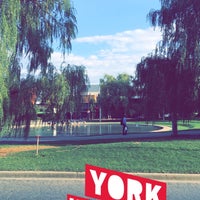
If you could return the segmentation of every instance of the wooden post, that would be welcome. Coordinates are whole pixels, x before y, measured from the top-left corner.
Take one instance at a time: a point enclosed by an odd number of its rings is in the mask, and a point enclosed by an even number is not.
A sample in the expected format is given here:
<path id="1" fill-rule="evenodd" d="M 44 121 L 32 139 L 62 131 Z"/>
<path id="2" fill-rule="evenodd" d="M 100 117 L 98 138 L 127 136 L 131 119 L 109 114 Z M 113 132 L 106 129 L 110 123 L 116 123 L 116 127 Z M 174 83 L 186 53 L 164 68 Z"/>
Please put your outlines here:
<path id="1" fill-rule="evenodd" d="M 36 148 L 36 155 L 38 155 L 39 151 L 39 140 L 40 136 L 38 134 L 36 137 L 37 141 Z"/>

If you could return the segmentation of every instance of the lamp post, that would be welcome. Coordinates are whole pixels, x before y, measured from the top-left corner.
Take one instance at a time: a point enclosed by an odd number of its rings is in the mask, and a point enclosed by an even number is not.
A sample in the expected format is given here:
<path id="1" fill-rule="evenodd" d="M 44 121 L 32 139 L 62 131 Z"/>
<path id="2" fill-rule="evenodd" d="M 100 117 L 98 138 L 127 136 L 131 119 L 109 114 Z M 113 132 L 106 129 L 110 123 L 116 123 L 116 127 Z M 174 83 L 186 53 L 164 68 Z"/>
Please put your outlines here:
<path id="1" fill-rule="evenodd" d="M 101 105 L 99 108 L 99 122 L 101 122 L 102 118 L 102 114 Z"/>

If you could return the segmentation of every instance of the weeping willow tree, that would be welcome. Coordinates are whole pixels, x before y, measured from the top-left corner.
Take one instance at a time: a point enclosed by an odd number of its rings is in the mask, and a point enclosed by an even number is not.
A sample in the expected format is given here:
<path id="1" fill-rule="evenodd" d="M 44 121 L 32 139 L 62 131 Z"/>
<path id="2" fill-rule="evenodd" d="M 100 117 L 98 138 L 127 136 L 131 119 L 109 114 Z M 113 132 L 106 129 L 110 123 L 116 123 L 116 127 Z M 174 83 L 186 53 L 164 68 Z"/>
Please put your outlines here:
<path id="1" fill-rule="evenodd" d="M 16 22 L 19 20 L 20 6 L 20 1 L 8 0 L 6 1 L 0 1 L 0 25 L 1 23 L 0 30 L 0 124 L 1 128 L 3 124 L 5 120 L 4 120 L 7 114 L 8 108 L 8 102 L 9 98 L 8 91 L 9 69 L 9 65 L 12 59 L 12 56 L 16 49 L 17 40 L 18 34 L 18 30 Z"/>
<path id="2" fill-rule="evenodd" d="M 0 115 L 1 125 L 2 125 L 9 113 L 10 119 L 13 120 L 20 114 L 16 112 L 15 106 L 16 107 L 20 106 L 21 85 L 20 87 L 21 77 L 21 72 L 22 64 L 26 64 L 27 69 L 30 73 L 40 69 L 43 74 L 45 74 L 48 67 L 48 62 L 55 47 L 57 44 L 58 49 L 64 54 L 72 50 L 71 40 L 76 37 L 77 30 L 75 12 L 70 0 L 42 0 L 44 1 L 36 0 L 0 0 L 0 24 L 1 22 L 0 31 Z M 23 61 L 25 56 L 26 62 Z"/>
<path id="3" fill-rule="evenodd" d="M 71 113 L 76 112 L 74 113 L 80 114 L 82 102 L 81 93 L 85 91 L 86 91 L 87 88 L 89 84 L 89 80 L 87 75 L 86 72 L 85 66 L 69 65 L 68 65 L 62 70 L 62 74 L 66 77 L 65 78 L 69 85 L 69 97 L 65 103 L 65 108 L 62 109 L 67 109 Z"/>
<path id="4" fill-rule="evenodd" d="M 64 121 L 66 112 L 64 105 L 65 101 L 68 99 L 69 93 L 69 85 L 63 73 L 60 73 L 56 72 L 56 67 L 51 64 L 49 64 L 48 70 L 45 76 L 43 75 L 40 79 L 41 91 L 42 91 L 40 95 L 41 101 L 43 105 L 45 104 L 47 108 L 47 111 L 45 116 L 43 116 L 43 120 L 46 121 L 52 121 L 52 125 L 55 122 Z"/>
<path id="5" fill-rule="evenodd" d="M 158 44 L 156 52 L 157 55 L 166 58 L 173 63 L 177 63 L 176 64 L 173 69 L 175 78 L 174 85 L 170 88 L 173 92 L 174 99 L 173 104 L 171 107 L 173 134 L 177 136 L 177 122 L 179 110 L 181 103 L 183 98 L 187 98 L 190 105 L 191 99 L 195 98 L 196 92 L 197 87 L 198 87 L 200 59 L 200 7 L 199 0 L 189 0 L 185 1 L 177 0 L 160 0 L 161 4 L 161 10 L 152 10 L 148 16 L 153 26 L 156 27 L 156 26 L 160 27 L 163 34 L 162 41 Z M 181 108 L 184 109 L 185 105 Z"/>
<path id="6" fill-rule="evenodd" d="M 23 54 L 27 56 L 29 60 L 29 70 L 31 71 L 36 70 L 40 67 L 44 72 L 48 65 L 48 61 L 53 51 L 53 44 L 58 44 L 58 48 L 60 48 L 64 55 L 66 51 L 70 51 L 72 47 L 71 40 L 75 38 L 77 31 L 75 11 L 69 0 L 42 0 L 44 1 L 36 0 L 20 0 L 21 9 L 18 28 L 18 41 L 16 50 L 17 56 Z"/>

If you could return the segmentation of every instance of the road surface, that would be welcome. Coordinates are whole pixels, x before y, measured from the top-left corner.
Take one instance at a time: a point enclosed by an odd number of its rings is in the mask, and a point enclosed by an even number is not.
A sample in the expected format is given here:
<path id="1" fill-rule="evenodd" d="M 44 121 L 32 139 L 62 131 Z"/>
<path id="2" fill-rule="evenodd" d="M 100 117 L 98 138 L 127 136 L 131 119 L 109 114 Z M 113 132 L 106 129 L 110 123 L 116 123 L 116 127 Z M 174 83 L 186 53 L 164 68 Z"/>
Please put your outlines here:
<path id="1" fill-rule="evenodd" d="M 0 178 L 0 199 L 5 200 L 65 200 L 67 194 L 71 194 L 84 197 L 84 191 L 85 179 L 53 178 Z M 200 182 L 172 182 L 168 181 L 167 184 L 167 200 L 200 200 Z"/>

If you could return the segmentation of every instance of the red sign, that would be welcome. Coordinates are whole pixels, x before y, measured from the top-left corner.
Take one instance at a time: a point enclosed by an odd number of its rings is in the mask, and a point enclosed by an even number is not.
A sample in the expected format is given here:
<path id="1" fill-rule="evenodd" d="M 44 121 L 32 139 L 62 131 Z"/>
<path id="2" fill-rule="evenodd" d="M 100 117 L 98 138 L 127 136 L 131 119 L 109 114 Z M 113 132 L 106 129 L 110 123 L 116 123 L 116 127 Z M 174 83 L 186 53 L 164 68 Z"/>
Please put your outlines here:
<path id="1" fill-rule="evenodd" d="M 85 195 L 89 197 L 100 199 L 109 200 L 117 200 L 115 199 L 122 200 L 166 200 L 166 183 L 145 178 L 133 175 L 115 171 L 90 165 L 86 165 L 85 174 Z"/>
<path id="2" fill-rule="evenodd" d="M 68 194 L 67 196 L 67 200 L 90 200 L 82 197 L 80 197 Z"/>

